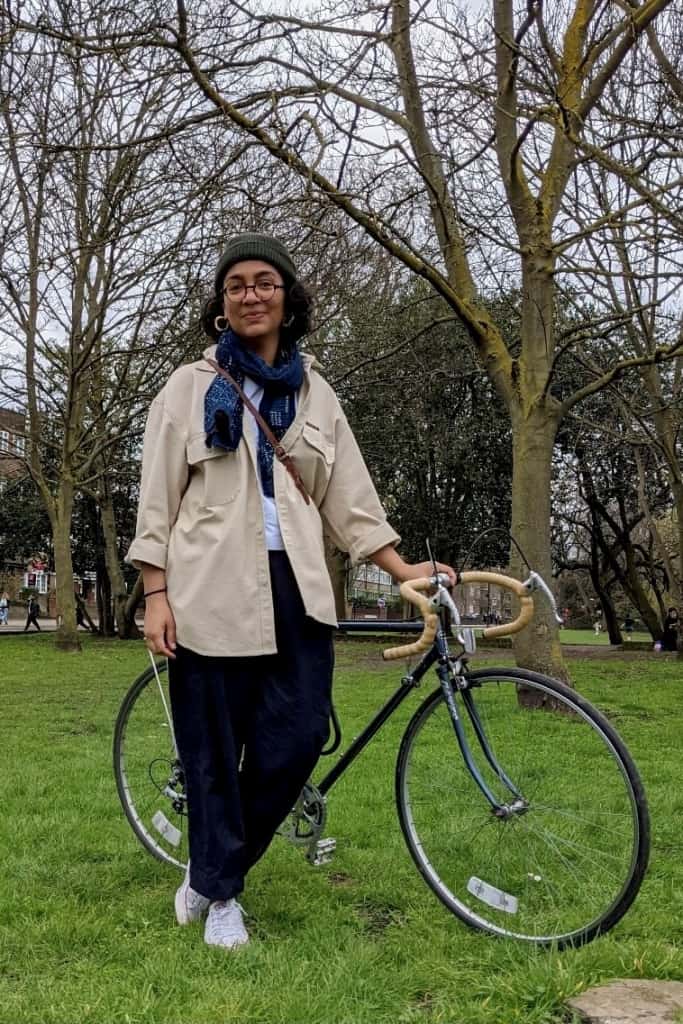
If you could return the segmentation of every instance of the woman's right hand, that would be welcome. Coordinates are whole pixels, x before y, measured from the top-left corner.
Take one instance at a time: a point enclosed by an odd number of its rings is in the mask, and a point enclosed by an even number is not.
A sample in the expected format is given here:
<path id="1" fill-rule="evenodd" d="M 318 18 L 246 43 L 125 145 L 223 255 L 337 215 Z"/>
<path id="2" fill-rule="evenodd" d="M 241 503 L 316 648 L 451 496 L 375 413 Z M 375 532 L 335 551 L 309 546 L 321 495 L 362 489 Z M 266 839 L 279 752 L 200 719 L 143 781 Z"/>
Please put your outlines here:
<path id="1" fill-rule="evenodd" d="M 161 655 L 168 658 L 175 658 L 176 638 L 176 627 L 174 617 L 165 593 L 152 594 L 146 600 L 146 605 L 144 621 L 144 635 L 147 646 L 151 653 Z"/>

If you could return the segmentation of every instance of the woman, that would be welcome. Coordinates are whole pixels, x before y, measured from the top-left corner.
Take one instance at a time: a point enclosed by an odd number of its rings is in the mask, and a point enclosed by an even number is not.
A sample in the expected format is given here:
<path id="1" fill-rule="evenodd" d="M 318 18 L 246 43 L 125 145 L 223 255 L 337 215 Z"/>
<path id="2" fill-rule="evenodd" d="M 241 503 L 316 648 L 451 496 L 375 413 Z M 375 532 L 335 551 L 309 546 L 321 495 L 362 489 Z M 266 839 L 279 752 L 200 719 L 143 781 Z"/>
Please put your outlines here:
<path id="1" fill-rule="evenodd" d="M 0 625 L 8 625 L 9 607 L 9 594 L 5 590 L 0 596 Z"/>
<path id="2" fill-rule="evenodd" d="M 324 561 L 323 530 L 355 561 L 370 559 L 400 581 L 430 574 L 431 563 L 407 564 L 394 549 L 400 538 L 387 522 L 359 450 L 334 392 L 318 373 L 311 356 L 299 354 L 296 342 L 309 330 L 310 301 L 287 249 L 276 239 L 260 234 L 243 234 L 230 239 L 215 271 L 215 292 L 202 315 L 205 332 L 218 343 L 201 360 L 177 369 L 151 406 L 145 436 L 137 533 L 128 556 L 143 572 L 146 602 L 145 634 L 149 650 L 169 658 L 169 683 L 176 738 L 185 773 L 188 798 L 190 866 L 174 900 L 178 922 L 182 925 L 206 915 L 205 942 L 232 949 L 248 941 L 238 897 L 248 871 L 264 852 L 312 771 L 327 737 L 333 664 L 332 630 L 336 622 L 333 592 Z M 266 422 L 260 426 L 232 383 L 216 370 L 226 368 Z M 268 429 L 293 461 L 289 468 L 275 456 Z"/>
<path id="3" fill-rule="evenodd" d="M 672 652 L 677 652 L 678 642 L 679 616 L 676 607 L 670 606 L 664 621 L 664 629 L 662 643 L 662 650 Z"/>

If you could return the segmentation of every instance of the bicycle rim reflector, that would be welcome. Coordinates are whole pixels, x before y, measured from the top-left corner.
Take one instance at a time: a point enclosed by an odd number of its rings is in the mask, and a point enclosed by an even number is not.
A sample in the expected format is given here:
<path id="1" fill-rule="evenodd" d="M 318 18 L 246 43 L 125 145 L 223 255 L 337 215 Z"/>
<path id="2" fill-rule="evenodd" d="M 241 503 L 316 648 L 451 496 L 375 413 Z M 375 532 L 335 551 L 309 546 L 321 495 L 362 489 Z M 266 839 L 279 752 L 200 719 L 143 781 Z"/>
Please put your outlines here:
<path id="1" fill-rule="evenodd" d="M 467 890 L 473 895 L 486 904 L 498 910 L 502 910 L 510 914 L 517 914 L 518 906 L 518 901 L 516 897 L 501 890 L 480 879 L 475 876 L 471 876 L 468 881 L 467 886 Z"/>
<path id="2" fill-rule="evenodd" d="M 167 818 L 161 810 L 157 810 L 152 818 L 152 824 L 156 829 L 169 843 L 175 847 L 179 846 L 182 838 L 182 834 Z"/>

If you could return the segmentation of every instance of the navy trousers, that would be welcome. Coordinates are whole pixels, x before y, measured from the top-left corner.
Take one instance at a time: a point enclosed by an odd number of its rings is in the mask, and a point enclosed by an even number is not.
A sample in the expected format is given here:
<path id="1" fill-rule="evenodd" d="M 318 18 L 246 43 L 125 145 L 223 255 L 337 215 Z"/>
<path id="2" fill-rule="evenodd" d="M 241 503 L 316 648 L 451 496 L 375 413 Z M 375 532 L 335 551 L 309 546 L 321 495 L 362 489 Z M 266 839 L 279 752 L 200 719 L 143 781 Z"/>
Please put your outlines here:
<path id="1" fill-rule="evenodd" d="M 169 682 L 175 735 L 186 778 L 189 822 L 190 882 L 193 889 L 212 900 L 226 900 L 241 893 L 247 871 L 266 850 L 276 830 L 292 808 L 319 757 L 329 733 L 333 663 L 332 628 L 308 618 L 286 553 L 272 551 L 269 556 L 277 645 L 276 655 L 241 658 L 206 657 L 178 645 L 176 659 L 169 662 Z"/>

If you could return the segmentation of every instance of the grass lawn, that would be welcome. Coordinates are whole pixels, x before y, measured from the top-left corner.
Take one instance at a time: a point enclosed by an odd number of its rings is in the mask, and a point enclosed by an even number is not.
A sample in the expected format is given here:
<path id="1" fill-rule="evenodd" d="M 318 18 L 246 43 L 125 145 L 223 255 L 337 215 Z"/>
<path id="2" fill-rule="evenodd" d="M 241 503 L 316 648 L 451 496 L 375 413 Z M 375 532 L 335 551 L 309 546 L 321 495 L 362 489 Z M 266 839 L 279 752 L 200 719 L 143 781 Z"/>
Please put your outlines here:
<path id="1" fill-rule="evenodd" d="M 143 645 L 86 639 L 80 655 L 56 655 L 49 635 L 0 639 L 0 750 L 3 761 L 3 813 L 0 825 L 3 877 L 0 889 L 0 1024 L 107 1024 L 111 1022 L 170 1024 L 364 1024 L 421 1022 L 554 1024 L 566 1020 L 562 1001 L 599 981 L 620 977 L 683 978 L 683 876 L 680 765 L 683 707 L 680 661 L 650 657 L 571 662 L 578 688 L 609 713 L 635 757 L 648 791 L 652 821 L 651 867 L 636 905 L 611 934 L 581 949 L 556 954 L 470 932 L 440 905 L 418 876 L 404 847 L 393 805 L 393 771 L 398 739 L 421 694 L 407 702 L 330 794 L 328 833 L 337 837 L 338 849 L 331 866 L 311 869 L 298 851 L 279 839 L 251 875 L 244 901 L 253 942 L 236 955 L 204 946 L 199 926 L 179 929 L 174 922 L 172 897 L 180 875 L 143 852 L 120 811 L 111 769 L 111 739 L 116 710 L 129 683 L 147 664 Z M 339 645 L 336 702 L 348 742 L 394 686 L 402 668 L 381 663 L 379 645 L 344 643 Z M 590 765 L 577 765 L 577 773 L 590 772 Z"/>
<path id="2" fill-rule="evenodd" d="M 590 629 L 560 629 L 560 635 L 561 643 L 565 644 L 584 645 L 593 645 L 610 646 L 610 641 L 607 632 L 602 632 L 596 636 L 594 630 Z M 623 632 L 623 638 L 625 643 L 632 642 L 646 642 L 652 644 L 652 639 L 649 633 L 636 631 L 631 634 L 631 641 L 626 641 L 626 634 Z"/>

